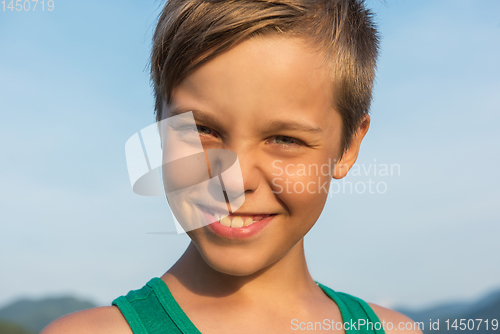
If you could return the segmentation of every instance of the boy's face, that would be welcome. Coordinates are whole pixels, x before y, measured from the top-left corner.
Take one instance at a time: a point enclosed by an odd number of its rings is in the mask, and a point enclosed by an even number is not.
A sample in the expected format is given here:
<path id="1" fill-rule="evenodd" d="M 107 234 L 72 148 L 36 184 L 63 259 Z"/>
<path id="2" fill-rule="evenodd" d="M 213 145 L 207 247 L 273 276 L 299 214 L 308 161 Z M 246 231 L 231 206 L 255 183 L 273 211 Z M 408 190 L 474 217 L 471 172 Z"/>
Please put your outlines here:
<path id="1" fill-rule="evenodd" d="M 221 272 L 234 275 L 249 275 L 274 263 L 288 253 L 304 236 L 319 218 L 328 195 L 329 185 L 334 172 L 337 178 L 350 167 L 334 171 L 336 159 L 340 154 L 342 119 L 332 107 L 331 79 L 322 64 L 323 54 L 313 51 L 302 38 L 272 35 L 247 40 L 199 68 L 173 90 L 171 106 L 163 112 L 168 116 L 172 108 L 193 111 L 204 149 L 223 148 L 236 152 L 240 162 L 245 191 L 245 203 L 231 216 L 255 214 L 274 214 L 249 237 L 232 237 L 225 233 L 219 233 L 222 229 L 208 226 L 187 232 L 206 262 L 213 268 Z M 355 161 L 355 157 L 346 162 L 351 165 Z"/>

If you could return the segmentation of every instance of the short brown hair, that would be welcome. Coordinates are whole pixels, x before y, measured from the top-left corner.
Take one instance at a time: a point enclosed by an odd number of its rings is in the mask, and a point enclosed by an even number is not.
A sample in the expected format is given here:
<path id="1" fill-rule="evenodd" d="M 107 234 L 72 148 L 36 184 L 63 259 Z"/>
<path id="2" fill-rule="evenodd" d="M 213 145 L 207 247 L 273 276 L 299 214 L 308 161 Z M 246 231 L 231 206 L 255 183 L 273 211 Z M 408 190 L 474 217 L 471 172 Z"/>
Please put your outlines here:
<path id="1" fill-rule="evenodd" d="M 363 116 L 369 112 L 371 102 L 379 40 L 372 13 L 364 7 L 364 0 L 168 0 L 159 18 L 153 38 L 151 57 L 151 78 L 154 89 L 156 120 L 161 120 L 162 104 L 170 104 L 172 90 L 185 78 L 196 69 L 238 43 L 253 36 L 271 33 L 292 34 L 305 37 L 325 53 L 325 64 L 331 69 L 333 96 L 332 106 L 339 112 L 342 118 L 342 154 L 348 147 L 352 136 L 358 128 Z"/>

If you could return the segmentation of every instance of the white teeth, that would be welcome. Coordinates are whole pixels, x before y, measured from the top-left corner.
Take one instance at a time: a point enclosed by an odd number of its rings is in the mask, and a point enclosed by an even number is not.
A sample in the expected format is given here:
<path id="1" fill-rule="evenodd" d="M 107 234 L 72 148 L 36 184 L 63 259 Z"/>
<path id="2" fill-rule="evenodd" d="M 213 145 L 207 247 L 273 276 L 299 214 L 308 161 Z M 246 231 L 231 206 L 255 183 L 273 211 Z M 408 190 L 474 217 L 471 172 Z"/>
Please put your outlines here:
<path id="1" fill-rule="evenodd" d="M 235 228 L 239 228 L 249 226 L 258 221 L 266 218 L 270 216 L 270 215 L 266 214 L 268 215 L 253 216 L 253 220 L 251 217 L 247 216 L 235 216 L 231 215 L 229 216 L 225 216 L 219 219 L 218 219 L 220 223 L 221 224 L 225 226 Z M 222 216 L 214 213 L 214 218 L 218 218 Z"/>
<path id="2" fill-rule="evenodd" d="M 223 225 L 229 227 L 235 228 L 239 228 L 253 224 L 255 222 L 249 217 L 245 218 L 245 220 L 240 216 L 227 216 L 222 218 L 218 221 Z"/>
<path id="3" fill-rule="evenodd" d="M 231 225 L 231 220 L 230 218 L 226 216 L 221 219 L 220 218 L 220 223 L 225 226 L 230 227 Z"/>
<path id="4" fill-rule="evenodd" d="M 240 228 L 244 226 L 243 219 L 239 216 L 237 216 L 233 218 L 231 223 L 231 227 L 236 228 Z"/>

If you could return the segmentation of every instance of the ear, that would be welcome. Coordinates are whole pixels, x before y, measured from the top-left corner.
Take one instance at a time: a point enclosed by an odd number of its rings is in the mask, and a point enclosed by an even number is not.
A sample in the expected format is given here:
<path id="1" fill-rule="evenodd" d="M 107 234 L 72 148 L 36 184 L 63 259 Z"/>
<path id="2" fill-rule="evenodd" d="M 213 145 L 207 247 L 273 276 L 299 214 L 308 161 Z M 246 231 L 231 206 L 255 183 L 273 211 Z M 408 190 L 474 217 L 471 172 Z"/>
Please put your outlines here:
<path id="1" fill-rule="evenodd" d="M 361 142 L 368 130 L 370 123 L 370 118 L 368 114 L 365 114 L 358 128 L 355 133 L 351 139 L 350 144 L 348 148 L 344 153 L 342 157 L 335 165 L 333 171 L 333 178 L 340 179 L 346 176 L 348 172 L 352 167 L 357 159 Z"/>

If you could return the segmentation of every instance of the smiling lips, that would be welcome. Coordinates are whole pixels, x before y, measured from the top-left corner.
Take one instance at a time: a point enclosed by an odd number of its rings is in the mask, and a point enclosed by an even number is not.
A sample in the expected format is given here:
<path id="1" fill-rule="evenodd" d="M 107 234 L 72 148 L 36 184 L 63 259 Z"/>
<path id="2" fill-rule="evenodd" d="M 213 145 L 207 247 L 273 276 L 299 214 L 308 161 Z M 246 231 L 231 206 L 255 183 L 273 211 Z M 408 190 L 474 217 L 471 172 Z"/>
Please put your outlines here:
<path id="1" fill-rule="evenodd" d="M 246 227 L 251 225 L 257 222 L 272 216 L 272 214 L 231 214 L 227 216 L 220 218 L 221 215 L 213 212 L 208 208 L 209 213 L 215 218 L 218 223 L 227 227 L 238 228 Z"/>
<path id="2" fill-rule="evenodd" d="M 221 210 L 215 208 L 211 208 L 198 204 L 198 208 L 204 213 L 206 221 L 209 222 L 206 226 L 214 234 L 224 238 L 233 239 L 244 239 L 249 238 L 258 234 L 266 228 L 274 219 L 277 214 L 264 214 L 242 213 L 230 214 L 229 216 Z"/>

